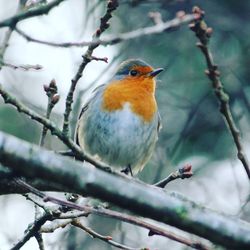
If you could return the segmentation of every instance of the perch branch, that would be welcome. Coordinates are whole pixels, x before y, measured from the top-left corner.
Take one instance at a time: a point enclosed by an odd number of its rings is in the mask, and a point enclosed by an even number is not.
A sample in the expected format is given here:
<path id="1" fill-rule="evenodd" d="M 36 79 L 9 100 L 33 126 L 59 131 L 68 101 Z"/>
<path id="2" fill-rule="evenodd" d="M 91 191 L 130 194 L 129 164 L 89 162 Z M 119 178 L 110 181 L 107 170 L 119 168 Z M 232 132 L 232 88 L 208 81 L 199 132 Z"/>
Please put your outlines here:
<path id="1" fill-rule="evenodd" d="M 130 211 L 144 217 L 150 218 L 163 223 L 171 225 L 188 232 L 205 238 L 215 243 L 231 248 L 246 249 L 250 249 L 250 225 L 247 223 L 232 217 L 217 213 L 187 200 L 172 196 L 163 190 L 155 187 L 153 187 L 127 177 L 107 173 L 96 168 L 91 167 L 86 164 L 75 161 L 40 148 L 36 146 L 0 132 L 0 163 L 12 169 L 15 173 L 28 178 L 48 179 L 68 191 L 101 199 L 114 204 Z M 64 204 L 68 206 L 68 202 Z"/>

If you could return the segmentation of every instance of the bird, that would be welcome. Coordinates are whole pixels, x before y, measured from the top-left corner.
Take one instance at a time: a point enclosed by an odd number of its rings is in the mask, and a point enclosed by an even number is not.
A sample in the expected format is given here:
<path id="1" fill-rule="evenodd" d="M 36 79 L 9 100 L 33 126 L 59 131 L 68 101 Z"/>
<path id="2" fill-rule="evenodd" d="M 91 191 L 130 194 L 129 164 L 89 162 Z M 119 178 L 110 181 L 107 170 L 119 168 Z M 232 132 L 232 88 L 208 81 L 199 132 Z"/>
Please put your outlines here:
<path id="1" fill-rule="evenodd" d="M 156 82 L 156 77 L 164 68 L 154 68 L 140 59 L 128 59 L 119 65 L 114 75 L 108 83 L 98 86 L 93 92 L 92 96 L 83 107 L 80 113 L 76 128 L 75 140 L 85 154 L 108 165 L 114 168 L 119 169 L 124 173 L 134 175 L 141 171 L 149 160 L 154 150 L 160 128 L 161 128 L 161 121 L 155 96 Z"/>

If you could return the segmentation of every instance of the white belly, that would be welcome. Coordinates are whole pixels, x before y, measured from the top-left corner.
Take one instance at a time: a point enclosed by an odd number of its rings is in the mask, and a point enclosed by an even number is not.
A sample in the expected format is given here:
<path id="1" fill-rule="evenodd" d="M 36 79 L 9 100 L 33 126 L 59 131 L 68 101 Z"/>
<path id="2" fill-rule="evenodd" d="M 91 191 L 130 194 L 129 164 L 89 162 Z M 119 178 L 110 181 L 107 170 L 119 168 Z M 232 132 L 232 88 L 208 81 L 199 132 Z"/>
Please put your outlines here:
<path id="1" fill-rule="evenodd" d="M 128 103 L 126 103 L 123 108 L 123 109 L 112 112 L 107 112 L 102 110 L 100 105 L 93 105 L 88 108 L 81 117 L 81 121 L 79 124 L 79 128 L 81 132 L 81 138 L 79 141 L 80 145 L 86 153 L 99 158 L 102 161 L 112 166 L 124 168 L 131 164 L 134 174 L 141 169 L 145 164 L 147 162 L 153 151 L 157 138 L 158 114 L 153 118 L 152 122 L 144 122 L 142 118 L 132 112 Z"/>

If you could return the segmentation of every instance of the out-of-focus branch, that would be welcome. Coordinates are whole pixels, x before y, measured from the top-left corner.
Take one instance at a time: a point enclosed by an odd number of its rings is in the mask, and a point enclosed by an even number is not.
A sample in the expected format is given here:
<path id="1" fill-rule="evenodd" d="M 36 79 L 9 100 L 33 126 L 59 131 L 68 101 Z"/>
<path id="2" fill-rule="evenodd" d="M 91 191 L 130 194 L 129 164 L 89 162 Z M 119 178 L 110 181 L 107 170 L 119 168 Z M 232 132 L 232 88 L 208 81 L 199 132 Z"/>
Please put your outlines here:
<path id="1" fill-rule="evenodd" d="M 0 21 L 0 28 L 3 27 L 8 27 L 12 29 L 15 27 L 18 22 L 26 19 L 29 18 L 41 15 L 48 14 L 51 9 L 52 9 L 65 0 L 55 0 L 45 5 L 41 5 L 32 9 L 21 12 L 13 16 L 2 21 Z"/>
<path id="2" fill-rule="evenodd" d="M 3 41 L 1 45 L 0 46 L 0 71 L 2 67 L 3 66 L 7 66 L 5 62 L 4 64 L 4 60 L 3 62 L 5 52 L 9 45 L 9 41 L 11 37 L 13 31 L 14 25 L 13 27 L 9 27 L 7 31 L 5 32 Z M 18 4 L 17 13 L 20 11 L 21 7 L 21 3 Z"/>
<path id="3" fill-rule="evenodd" d="M 49 180 L 68 191 L 101 199 L 128 210 L 141 216 L 153 219 L 157 221 L 171 225 L 188 232 L 205 238 L 215 243 L 231 248 L 243 249 L 250 249 L 250 225 L 235 218 L 218 213 L 205 208 L 192 202 L 175 197 L 170 195 L 159 188 L 153 187 L 127 177 L 107 173 L 96 168 L 91 167 L 86 164 L 77 162 L 65 157 L 60 156 L 41 148 L 16 138 L 12 136 L 8 136 L 0 131 L 0 163 L 8 167 L 21 176 L 34 179 L 44 179 Z M 76 208 L 76 204 L 72 202 L 72 208 Z M 105 211 L 99 208 L 98 213 Z M 87 207 L 83 210 L 88 213 Z M 69 202 L 62 204 L 68 206 Z"/>
<path id="4" fill-rule="evenodd" d="M 69 117 L 72 110 L 73 97 L 76 86 L 79 80 L 82 76 L 82 73 L 88 63 L 93 59 L 92 55 L 94 50 L 99 46 L 99 43 L 95 43 L 90 45 L 89 45 L 87 50 L 85 53 L 82 57 L 83 58 L 82 62 L 79 67 L 76 74 L 72 80 L 71 81 L 71 85 L 69 91 L 67 95 L 65 108 L 64 117 L 63 128 L 63 132 L 65 135 L 69 135 Z M 100 25 L 93 35 L 92 38 L 93 41 L 99 38 L 104 31 L 109 28 L 109 21 L 112 17 L 112 12 L 116 10 L 118 6 L 118 0 L 108 0 L 107 3 L 107 8 L 106 12 L 103 17 L 101 17 L 100 21 Z M 94 57 L 94 60 L 96 60 L 96 57 Z"/>
<path id="5" fill-rule="evenodd" d="M 98 37 L 94 37 L 92 41 L 80 42 L 67 42 L 61 43 L 45 41 L 33 38 L 18 28 L 15 28 L 15 31 L 18 33 L 28 41 L 34 42 L 45 45 L 56 47 L 61 47 L 65 48 L 72 47 L 97 46 L 102 45 L 106 46 L 107 45 L 111 45 L 143 36 L 147 36 L 155 34 L 159 34 L 174 28 L 177 28 L 182 25 L 190 22 L 200 17 L 195 14 L 187 14 L 182 16 L 178 16 L 175 18 L 166 22 L 158 23 L 150 27 L 141 28 L 128 32 L 106 37 L 99 39 Z"/>
<path id="6" fill-rule="evenodd" d="M 212 28 L 208 27 L 203 19 L 204 13 L 199 7 L 193 7 L 193 13 L 201 16 L 202 18 L 195 21 L 190 24 L 190 29 L 196 33 L 194 34 L 198 37 L 199 41 L 197 44 L 204 56 L 205 57 L 208 69 L 205 72 L 212 83 L 213 89 L 216 96 L 220 105 L 220 111 L 229 129 L 232 136 L 238 152 L 237 156 L 242 163 L 244 167 L 249 179 L 250 179 L 250 167 L 249 162 L 243 148 L 239 130 L 237 127 L 232 115 L 229 104 L 229 96 L 224 90 L 223 85 L 220 79 L 220 73 L 217 66 L 214 62 L 211 51 L 208 46 L 209 41 L 213 31 Z"/>
<path id="7" fill-rule="evenodd" d="M 15 70 L 18 69 L 26 71 L 33 70 L 39 70 L 43 68 L 42 66 L 38 64 L 34 65 L 27 64 L 19 65 L 15 65 L 11 63 L 8 63 L 3 61 L 1 62 L 0 63 L 0 67 L 4 66 L 7 67 L 8 67 Z"/>

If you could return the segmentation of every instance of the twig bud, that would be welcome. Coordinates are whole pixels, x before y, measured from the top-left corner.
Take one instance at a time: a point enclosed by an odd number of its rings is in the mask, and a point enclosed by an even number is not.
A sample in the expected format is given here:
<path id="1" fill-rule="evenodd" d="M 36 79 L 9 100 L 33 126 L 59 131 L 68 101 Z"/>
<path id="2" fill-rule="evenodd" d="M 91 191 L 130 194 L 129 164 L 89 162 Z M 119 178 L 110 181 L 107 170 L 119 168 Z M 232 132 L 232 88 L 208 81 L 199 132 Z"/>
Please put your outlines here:
<path id="1" fill-rule="evenodd" d="M 44 84 L 43 87 L 45 92 L 47 93 L 49 90 L 49 86 L 46 84 Z"/>
<path id="2" fill-rule="evenodd" d="M 53 87 L 51 88 L 56 87 L 56 83 L 55 79 L 52 79 L 50 83 L 50 87 Z"/>
<path id="3" fill-rule="evenodd" d="M 176 14 L 176 17 L 180 19 L 184 18 L 185 14 L 186 15 L 185 11 L 181 10 L 180 12 L 179 10 Z"/>
<path id="4" fill-rule="evenodd" d="M 56 95 L 55 93 L 51 99 L 51 103 L 55 104 L 60 100 L 60 96 L 57 92 Z"/>

